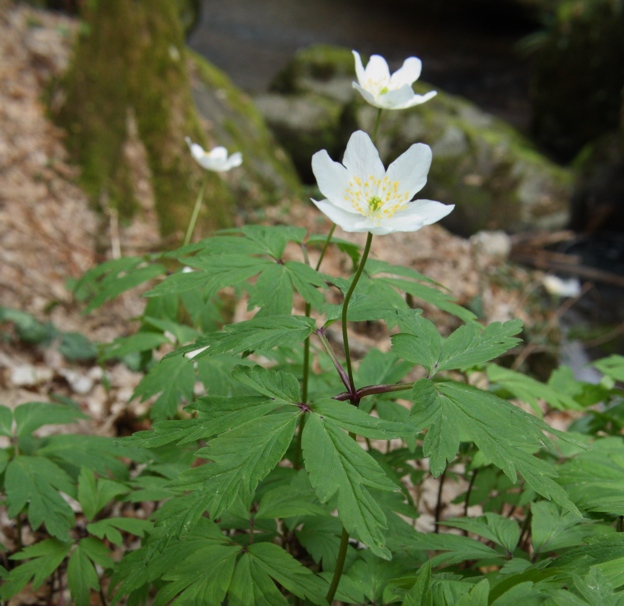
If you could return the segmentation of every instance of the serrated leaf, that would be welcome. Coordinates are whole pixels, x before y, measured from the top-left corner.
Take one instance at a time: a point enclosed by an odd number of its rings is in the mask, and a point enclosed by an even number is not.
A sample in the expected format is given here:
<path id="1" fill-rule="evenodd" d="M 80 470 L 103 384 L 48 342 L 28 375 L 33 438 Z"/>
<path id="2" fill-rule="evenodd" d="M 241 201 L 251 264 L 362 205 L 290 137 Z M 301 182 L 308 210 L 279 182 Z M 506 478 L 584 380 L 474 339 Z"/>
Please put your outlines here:
<path id="1" fill-rule="evenodd" d="M 228 606 L 255 606 L 259 604 L 266 604 L 266 606 L 288 606 L 288 602 L 279 591 L 269 576 L 263 569 L 255 558 L 248 553 L 244 553 L 238 562 L 228 592 Z"/>
<path id="2" fill-rule="evenodd" d="M 284 316 L 290 314 L 293 304 L 293 289 L 292 282 L 284 265 L 273 263 L 264 270 L 258 277 L 255 284 L 252 288 L 248 304 L 248 309 L 253 309 L 255 306 L 260 308 L 257 317 L 272 316 Z"/>
<path id="3" fill-rule="evenodd" d="M 88 520 L 92 520 L 99 511 L 109 502 L 115 497 L 129 492 L 129 488 L 121 483 L 106 479 L 101 479 L 97 481 L 92 471 L 83 465 L 80 475 L 78 485 L 78 500 L 82 507 L 84 515 Z"/>
<path id="4" fill-rule="evenodd" d="M 193 365 L 191 361 L 182 356 L 164 358 L 154 366 L 135 389 L 132 398 L 140 397 L 142 401 L 159 394 L 150 411 L 151 417 L 157 421 L 174 415 L 182 398 L 188 402 L 192 401 L 195 376 Z"/>
<path id="5" fill-rule="evenodd" d="M 180 474 L 179 478 L 171 483 L 171 487 L 179 491 L 200 490 L 204 495 L 204 502 L 213 519 L 232 506 L 237 499 L 242 499 L 244 503 L 251 499 L 257 485 L 281 460 L 292 439 L 298 416 L 299 410 L 295 408 L 292 412 L 273 414 L 243 424 L 211 441 L 206 448 L 199 450 L 196 454 L 213 462 Z"/>
<path id="6" fill-rule="evenodd" d="M 487 539 L 501 546 L 510 554 L 514 551 L 520 538 L 520 529 L 516 521 L 492 512 L 488 512 L 481 516 L 474 518 L 453 518 L 443 521 L 442 524 L 462 529 Z"/>
<path id="7" fill-rule="evenodd" d="M 531 502 L 531 538 L 534 554 L 538 555 L 544 552 L 553 551 L 581 544 L 583 539 L 594 532 L 595 526 L 590 524 L 580 524 L 579 518 L 570 512 L 561 512 L 554 503 L 543 501 Z"/>
<path id="8" fill-rule="evenodd" d="M 53 574 L 63 561 L 73 546 L 73 542 L 63 542 L 57 539 L 46 539 L 11 556 L 11 560 L 31 560 L 16 567 L 9 573 L 8 578 L 0 587 L 0 597 L 7 600 L 16 595 L 32 580 L 32 588 L 36 591 L 47 578 Z"/>
<path id="9" fill-rule="evenodd" d="M 309 414 L 303 431 L 302 444 L 305 466 L 310 476 L 310 480 L 321 502 L 324 503 L 337 493 L 338 499 L 338 515 L 349 533 L 356 533 L 361 541 L 371 548 L 375 554 L 386 559 L 391 557 L 389 550 L 384 545 L 383 529 L 387 527 L 385 515 L 367 488 L 395 491 L 395 486 L 371 456 L 362 449 L 356 442 L 343 432 L 335 422 L 316 414 Z"/>
<path id="10" fill-rule="evenodd" d="M 429 427 L 423 446 L 424 456 L 429 456 L 432 473 L 437 476 L 445 469 L 447 461 L 452 461 L 459 447 L 460 439 L 460 430 L 473 441 L 489 461 L 498 467 L 515 483 L 517 478 L 516 471 L 520 472 L 529 486 L 548 499 L 552 499 L 566 509 L 580 514 L 567 495 L 553 479 L 557 474 L 553 466 L 531 454 L 542 447 L 549 448 L 550 444 L 543 432 L 552 430 L 543 422 L 509 403 L 491 394 L 467 385 L 452 382 L 434 383 L 426 378 L 414 384 L 413 395 L 414 405 L 410 414 L 416 426 L 422 428 Z"/>
<path id="11" fill-rule="evenodd" d="M 89 606 L 91 590 L 99 591 L 100 587 L 99 578 L 93 564 L 79 543 L 71 555 L 69 559 L 67 570 L 67 580 L 73 600 L 73 603 L 77 606 Z"/>
<path id="12" fill-rule="evenodd" d="M 87 525 L 87 531 L 99 538 L 108 540 L 115 545 L 122 545 L 123 538 L 119 530 L 130 533 L 136 536 L 142 537 L 153 529 L 153 523 L 147 520 L 136 518 L 120 517 L 122 518 L 107 518 Z"/>
<path id="13" fill-rule="evenodd" d="M 431 566 L 430 562 L 426 562 L 421 568 L 418 573 L 416 582 L 405 596 L 403 603 L 403 606 L 433 606 L 433 597 L 431 591 Z"/>
<path id="14" fill-rule="evenodd" d="M 256 318 L 224 327 L 224 331 L 207 335 L 197 340 L 191 345 L 179 349 L 165 358 L 194 351 L 199 348 L 209 346 L 206 350 L 197 355 L 197 358 L 230 352 L 234 354 L 259 350 L 266 350 L 279 346 L 291 347 L 301 344 L 316 328 L 315 320 L 304 316 L 292 316 L 288 315 Z"/>
<path id="15" fill-rule="evenodd" d="M 16 407 L 14 411 L 14 416 L 17 428 L 16 433 L 18 437 L 22 437 L 33 432 L 37 429 L 45 425 L 68 424 L 75 423 L 77 420 L 89 418 L 76 407 L 59 404 L 53 404 L 38 402 L 29 402 Z"/>
<path id="16" fill-rule="evenodd" d="M 349 403 L 328 399 L 321 399 L 312 405 L 312 410 L 323 418 L 334 421 L 337 426 L 367 438 L 388 440 L 401 437 L 413 437 L 420 431 L 406 423 L 394 422 L 371 416 Z"/>
<path id="17" fill-rule="evenodd" d="M 296 534 L 297 538 L 317 564 L 322 564 L 323 570 L 334 570 L 336 566 L 336 561 L 339 549 L 342 530 L 342 526 L 338 518 L 325 516 L 321 517 L 316 516 L 312 518 L 306 518 L 302 528 L 296 528 Z M 355 559 L 356 553 L 354 549 L 349 546 L 347 552 L 347 568 L 350 561 Z"/>
<path id="18" fill-rule="evenodd" d="M 267 397 L 284 404 L 295 404 L 299 402 L 301 394 L 299 382 L 293 374 L 284 371 L 268 370 L 260 366 L 248 367 L 239 366 L 235 368 L 232 374 L 233 378 Z"/>
<path id="19" fill-rule="evenodd" d="M 75 290 L 79 291 L 87 286 L 96 288 L 96 293 L 84 312 L 87 313 L 113 299 L 122 293 L 143 283 L 159 276 L 166 272 L 166 267 L 157 263 L 144 265 L 145 259 L 128 257 L 99 265 L 95 272 L 88 272 L 77 284 Z M 96 280 L 101 277 L 103 278 L 96 284 Z"/>
<path id="20" fill-rule="evenodd" d="M 201 439 L 207 439 L 236 427 L 244 423 L 263 416 L 281 404 L 260 396 L 231 397 L 211 396 L 203 396 L 187 407 L 188 410 L 194 410 L 199 412 L 198 418 L 176 421 L 166 421 L 155 423 L 151 430 L 138 432 L 129 437 L 124 439 L 124 443 L 135 444 L 144 448 L 156 448 L 172 443 L 179 445 L 191 443 Z"/>
<path id="21" fill-rule="evenodd" d="M 393 384 L 398 383 L 412 369 L 412 365 L 408 362 L 400 361 L 394 353 L 390 352 L 383 352 L 373 347 L 359 363 L 356 374 L 356 385 L 370 385 Z"/>
<path id="22" fill-rule="evenodd" d="M 174 603 L 211 604 L 222 604 L 224 600 L 234 572 L 237 558 L 242 550 L 240 546 L 215 543 L 199 544 L 193 554 L 174 566 L 173 570 L 164 573 L 163 579 L 171 582 L 158 593 L 153 606 L 163 606 L 167 604 L 177 595 L 178 597 Z M 206 562 L 210 562 L 210 566 L 206 567 Z"/>
<path id="23" fill-rule="evenodd" d="M 403 333 L 393 336 L 393 351 L 402 358 L 425 367 L 431 375 L 444 370 L 463 369 L 486 362 L 504 353 L 519 341 L 514 336 L 521 328 L 521 321 L 512 321 L 501 324 L 497 322 L 490 324 L 484 329 L 475 322 L 462 326 L 443 341 L 434 325 L 420 316 L 414 314 L 410 320 L 406 318 L 398 321 L 402 328 L 409 327 L 409 333 Z"/>
<path id="24" fill-rule="evenodd" d="M 488 606 L 488 599 L 490 588 L 488 579 L 483 579 L 472 588 L 468 594 L 461 596 L 457 602 L 457 606 Z"/>
<path id="25" fill-rule="evenodd" d="M 320 309 L 325 302 L 325 297 L 318 289 L 327 287 L 327 282 L 328 278 L 308 265 L 294 261 L 286 261 L 285 266 L 289 273 L 290 278 L 295 289 L 304 299 L 314 307 Z"/>
<path id="26" fill-rule="evenodd" d="M 417 537 L 413 538 L 414 549 L 433 551 L 444 551 L 430 559 L 431 566 L 433 567 L 443 563 L 450 565 L 456 564 L 468 560 L 497 560 L 501 558 L 501 554 L 497 553 L 494 549 L 476 540 L 463 536 L 448 534 L 418 533 Z"/>
<path id="27" fill-rule="evenodd" d="M 118 338 L 111 343 L 105 346 L 101 355 L 102 362 L 114 358 L 122 358 L 130 353 L 149 351 L 153 349 L 157 349 L 165 343 L 170 343 L 169 339 L 161 333 L 151 332 L 140 332 L 131 336 Z"/>
<path id="28" fill-rule="evenodd" d="M 555 389 L 526 375 L 517 372 L 494 364 L 489 364 L 486 370 L 488 378 L 494 383 L 509 391 L 512 395 L 529 404 L 536 413 L 541 416 L 542 412 L 538 400 L 544 400 L 551 406 L 560 410 L 579 410 L 583 408 L 571 397 L 560 390 Z"/>
<path id="29" fill-rule="evenodd" d="M 312 489 L 303 491 L 297 490 L 291 485 L 284 485 L 273 489 L 267 492 L 262 498 L 255 516 L 256 519 L 269 519 L 294 517 L 310 515 L 319 516 L 330 515 L 329 511 L 316 503 L 316 495 Z"/>
<path id="30" fill-rule="evenodd" d="M 72 480 L 63 470 L 45 457 L 18 455 L 11 461 L 7 467 L 5 478 L 5 488 L 9 505 L 8 512 L 9 517 L 16 517 L 24 507 L 28 507 L 27 512 L 29 523 L 35 531 L 45 522 L 47 531 L 53 536 L 65 541 L 69 539 L 69 530 L 74 524 L 74 514 L 70 507 L 60 495 L 59 490 L 71 496 L 75 494 Z"/>
<path id="31" fill-rule="evenodd" d="M 263 542 L 251 544 L 246 552 L 254 559 L 258 566 L 262 570 L 287 590 L 300 598 L 309 600 L 316 604 L 326 604 L 325 595 L 328 588 L 326 583 L 305 567 L 283 549 L 272 543 Z"/>
<path id="32" fill-rule="evenodd" d="M 563 464 L 559 469 L 560 477 L 559 482 L 566 490 L 574 502 L 583 510 L 591 512 L 601 512 L 616 516 L 624 516 L 624 446 L 620 437 L 616 438 L 605 438 L 597 440 L 593 443 L 591 450 L 580 454 Z"/>

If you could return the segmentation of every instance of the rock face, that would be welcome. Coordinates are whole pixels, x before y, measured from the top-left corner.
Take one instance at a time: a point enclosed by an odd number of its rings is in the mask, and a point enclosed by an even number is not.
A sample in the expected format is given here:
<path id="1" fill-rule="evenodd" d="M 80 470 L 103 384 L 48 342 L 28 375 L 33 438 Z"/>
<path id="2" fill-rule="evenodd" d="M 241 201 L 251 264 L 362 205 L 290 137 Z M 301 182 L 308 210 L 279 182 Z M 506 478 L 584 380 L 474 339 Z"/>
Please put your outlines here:
<path id="1" fill-rule="evenodd" d="M 437 97 L 425 104 L 405 111 L 385 111 L 382 116 L 377 144 L 384 162 L 389 163 L 415 142 L 425 142 L 433 148 L 433 162 L 427 186 L 418 196 L 456 205 L 456 209 L 442 223 L 460 235 L 470 235 L 484 229 L 501 229 L 512 232 L 530 229 L 560 229 L 568 223 L 568 202 L 572 181 L 571 174 L 543 157 L 512 127 L 484 112 L 465 100 L 439 92 Z M 259 106 L 284 147 L 294 155 L 301 174 L 307 181 L 310 176 L 310 156 L 324 147 L 336 161 L 340 159 L 346 142 L 353 131 L 359 128 L 372 133 L 377 111 L 365 103 L 351 87 L 354 77 L 353 58 L 349 50 L 324 47 L 311 47 L 297 54 L 290 66 L 277 79 L 275 88 L 282 96 L 260 97 Z M 416 91 L 422 93 L 432 89 L 431 85 L 417 82 Z"/>

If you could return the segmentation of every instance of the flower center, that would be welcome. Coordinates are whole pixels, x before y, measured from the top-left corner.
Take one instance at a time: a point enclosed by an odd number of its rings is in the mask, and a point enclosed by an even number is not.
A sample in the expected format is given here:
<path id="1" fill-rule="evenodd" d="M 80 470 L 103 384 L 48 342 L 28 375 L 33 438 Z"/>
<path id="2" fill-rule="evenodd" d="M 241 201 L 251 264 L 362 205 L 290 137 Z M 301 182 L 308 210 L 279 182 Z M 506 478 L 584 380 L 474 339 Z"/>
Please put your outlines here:
<path id="1" fill-rule="evenodd" d="M 399 181 L 391 181 L 386 174 L 383 178 L 376 178 L 373 174 L 363 179 L 354 175 L 349 179 L 349 185 L 345 191 L 344 200 L 350 204 L 355 211 L 364 216 L 370 218 L 377 223 L 390 218 L 397 212 L 405 209 L 409 200 L 409 193 L 401 190 Z"/>
<path id="2" fill-rule="evenodd" d="M 383 95 L 388 93 L 389 92 L 389 88 L 386 86 L 384 86 L 379 92 L 380 95 Z"/>

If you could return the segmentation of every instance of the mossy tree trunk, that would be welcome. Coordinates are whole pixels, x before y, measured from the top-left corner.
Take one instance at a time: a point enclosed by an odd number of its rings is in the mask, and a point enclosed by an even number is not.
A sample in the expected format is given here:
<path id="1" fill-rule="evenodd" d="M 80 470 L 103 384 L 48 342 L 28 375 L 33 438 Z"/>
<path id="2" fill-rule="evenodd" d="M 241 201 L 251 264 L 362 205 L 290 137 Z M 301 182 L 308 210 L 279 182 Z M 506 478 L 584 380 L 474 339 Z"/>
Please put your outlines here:
<path id="1" fill-rule="evenodd" d="M 77 41 L 73 60 L 64 82 L 65 100 L 55 113 L 59 122 L 68 132 L 68 146 L 73 157 L 82 167 L 83 184 L 97 205 L 105 200 L 123 216 L 131 217 L 136 208 L 135 185 L 124 149 L 132 139 L 143 145 L 151 178 L 155 205 L 163 235 L 182 233 L 188 222 L 197 192 L 204 178 L 208 179 L 206 194 L 210 210 L 204 221 L 204 227 L 217 228 L 231 225 L 232 199 L 228 189 L 217 174 L 206 174 L 192 159 L 184 140 L 186 135 L 200 143 L 204 143 L 190 89 L 182 31 L 175 4 L 168 0 L 93 0 L 85 3 L 84 22 Z"/>

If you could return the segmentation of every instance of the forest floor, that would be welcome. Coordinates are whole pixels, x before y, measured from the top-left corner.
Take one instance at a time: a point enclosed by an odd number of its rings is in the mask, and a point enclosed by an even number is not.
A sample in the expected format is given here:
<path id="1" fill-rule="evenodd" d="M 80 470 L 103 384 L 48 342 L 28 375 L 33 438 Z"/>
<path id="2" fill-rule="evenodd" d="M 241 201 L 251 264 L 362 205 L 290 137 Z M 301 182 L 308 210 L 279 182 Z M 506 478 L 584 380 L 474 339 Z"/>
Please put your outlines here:
<path id="1" fill-rule="evenodd" d="M 141 297 L 128 294 L 86 316 L 68 288 L 68 281 L 78 279 L 89 267 L 120 254 L 135 254 L 154 249 L 160 244 L 154 213 L 148 210 L 129 226 L 118 225 L 113 213 L 104 216 L 94 210 L 78 184 L 79 170 L 68 161 L 63 134 L 47 117 L 46 98 L 68 65 L 76 22 L 63 16 L 0 0 L 0 311 L 9 308 L 23 311 L 66 332 L 78 332 L 95 342 L 105 342 L 133 332 L 142 309 Z M 523 319 L 532 330 L 553 330 L 551 310 L 538 312 L 527 302 L 541 291 L 541 274 L 510 265 L 504 258 L 472 242 L 453 236 L 437 225 L 415 233 L 397 234 L 375 239 L 373 254 L 389 263 L 408 265 L 448 287 L 462 305 L 478 304 L 484 321 Z M 146 408 L 130 401 L 141 376 L 119 363 L 69 362 L 58 350 L 57 344 L 27 345 L 16 339 L 12 324 L 0 322 L 0 404 L 12 407 L 28 401 L 52 401 L 57 394 L 73 399 L 93 420 L 80 425 L 77 431 L 111 436 L 116 435 L 118 421 L 130 412 L 136 419 Z M 288 220 L 294 225 L 317 226 L 319 212 L 307 201 L 289 202 Z M 340 252 L 330 251 L 323 271 L 344 274 L 349 270 L 349 263 Z M 363 348 L 390 346 L 386 335 L 356 333 L 353 340 Z M 284 206 L 267 212 L 268 221 L 284 221 Z M 338 232 L 338 236 L 363 243 L 363 236 Z M 442 329 L 446 332 L 455 326 L 447 323 Z M 0 542 L 9 545 L 6 539 L 0 531 Z M 0 519 L 0 528 L 8 522 Z"/>

